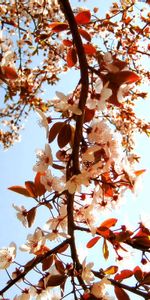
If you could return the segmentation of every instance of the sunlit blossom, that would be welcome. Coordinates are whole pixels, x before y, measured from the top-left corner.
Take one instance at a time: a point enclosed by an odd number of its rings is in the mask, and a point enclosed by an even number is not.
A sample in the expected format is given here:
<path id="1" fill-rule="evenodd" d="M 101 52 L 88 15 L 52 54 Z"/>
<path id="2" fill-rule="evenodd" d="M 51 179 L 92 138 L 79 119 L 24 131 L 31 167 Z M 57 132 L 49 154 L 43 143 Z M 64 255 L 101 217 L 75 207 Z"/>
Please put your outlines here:
<path id="1" fill-rule="evenodd" d="M 112 91 L 109 87 L 108 89 L 109 82 L 106 82 L 104 86 L 102 80 L 99 78 L 98 78 L 95 83 L 95 92 L 98 96 L 99 93 L 99 99 L 97 98 L 92 98 L 88 97 L 87 102 L 87 107 L 90 109 L 97 109 L 98 111 L 102 111 L 107 108 L 107 104 L 106 100 L 112 95 Z"/>
<path id="2" fill-rule="evenodd" d="M 46 222 L 46 226 L 45 227 L 51 230 L 56 231 L 54 230 L 59 230 L 65 232 L 66 232 L 67 226 L 67 206 L 62 204 L 60 207 L 59 211 L 59 215 L 57 217 L 51 218 Z"/>
<path id="3" fill-rule="evenodd" d="M 35 110 L 39 116 L 40 118 L 40 123 L 39 121 L 40 126 L 44 127 L 46 131 L 46 137 L 48 137 L 49 128 L 48 125 L 48 120 L 46 116 L 40 109 L 36 108 Z"/>
<path id="4" fill-rule="evenodd" d="M 14 300 L 30 300 L 31 296 L 29 292 L 29 290 L 24 291 L 21 295 L 16 296 L 18 295 L 16 295 L 13 299 Z"/>
<path id="5" fill-rule="evenodd" d="M 25 207 L 23 205 L 20 207 L 14 204 L 13 205 L 13 206 L 17 212 L 17 217 L 22 223 L 26 228 L 28 224 L 27 219 L 27 211 Z"/>
<path id="6" fill-rule="evenodd" d="M 50 298 L 51 288 L 49 287 L 43 289 L 39 287 L 40 288 L 31 287 L 30 290 L 30 296 L 34 297 L 35 300 L 48 300 L 52 298 Z"/>
<path id="7" fill-rule="evenodd" d="M 81 273 L 82 279 L 88 284 L 92 284 L 90 283 L 94 280 L 94 276 L 92 272 L 91 271 L 92 267 L 93 269 L 94 264 L 95 263 L 91 262 L 87 264 L 86 263 L 86 258 L 85 258 L 82 264 L 82 275 Z"/>
<path id="8" fill-rule="evenodd" d="M 59 238 L 70 238 L 70 236 L 64 232 L 60 232 L 56 230 L 54 230 L 50 232 L 45 235 L 45 238 L 51 241 L 54 240 L 58 239 Z"/>
<path id="9" fill-rule="evenodd" d="M 43 247 L 44 245 L 45 247 L 46 239 L 41 229 L 37 228 L 32 236 L 32 234 L 30 234 L 27 236 L 27 240 L 26 244 L 23 245 L 19 248 L 23 251 L 27 251 L 27 252 L 35 254 L 39 252 Z"/>
<path id="10" fill-rule="evenodd" d="M 98 298 L 101 298 L 105 300 L 110 300 L 114 298 L 110 298 L 108 294 L 106 292 L 106 285 L 111 284 L 109 280 L 108 280 L 105 276 L 102 280 L 93 284 L 91 290 L 91 294 Z"/>
<path id="11" fill-rule="evenodd" d="M 88 140 L 91 142 L 97 142 L 98 144 L 102 144 L 102 146 L 105 142 L 106 144 L 106 139 L 109 140 L 112 136 L 112 132 L 110 128 L 107 124 L 105 120 L 104 122 L 103 120 L 98 122 L 96 121 L 91 124 L 91 130 L 88 135 Z"/>
<path id="12" fill-rule="evenodd" d="M 74 114 L 79 115 L 83 114 L 81 113 L 83 112 L 79 109 L 78 105 L 79 104 L 72 101 L 70 101 L 72 103 L 69 103 L 69 102 L 70 98 L 71 100 L 72 94 L 65 95 L 64 93 L 60 92 L 57 91 L 56 94 L 58 98 L 58 100 L 56 99 L 53 104 L 55 108 L 56 111 L 62 111 L 60 112 L 70 111 Z"/>
<path id="13" fill-rule="evenodd" d="M 118 92 L 117 93 L 117 98 L 119 103 L 121 103 L 125 102 L 126 99 L 125 98 L 127 94 L 128 96 L 129 92 L 129 90 L 132 88 L 130 86 L 126 84 L 122 84 L 119 88 Z"/>
<path id="14" fill-rule="evenodd" d="M 45 174 L 40 177 L 40 180 L 43 185 L 44 185 L 46 190 L 50 192 L 50 191 L 54 190 L 55 191 L 60 192 L 64 189 L 64 185 L 63 181 L 59 178 L 52 175 L 51 170 L 48 169 L 45 173 Z"/>
<path id="15" fill-rule="evenodd" d="M 83 185 L 88 186 L 89 184 L 89 174 L 86 172 L 82 172 L 82 173 L 77 175 L 73 175 L 66 183 L 66 188 L 70 194 L 74 194 L 76 191 L 79 192 L 81 191 L 81 185 Z"/>
<path id="16" fill-rule="evenodd" d="M 9 247 L 5 248 L 1 248 L 0 251 L 0 269 L 4 269 L 8 268 L 15 258 L 16 256 L 16 245 L 13 241 L 12 243 L 10 243 Z"/>
<path id="17" fill-rule="evenodd" d="M 47 170 L 48 168 L 48 166 L 52 165 L 53 158 L 52 157 L 51 149 L 49 145 L 50 144 L 46 144 L 45 146 L 45 150 L 37 150 L 36 153 L 38 161 L 37 162 L 33 167 L 33 171 L 38 172 L 43 172 Z"/>

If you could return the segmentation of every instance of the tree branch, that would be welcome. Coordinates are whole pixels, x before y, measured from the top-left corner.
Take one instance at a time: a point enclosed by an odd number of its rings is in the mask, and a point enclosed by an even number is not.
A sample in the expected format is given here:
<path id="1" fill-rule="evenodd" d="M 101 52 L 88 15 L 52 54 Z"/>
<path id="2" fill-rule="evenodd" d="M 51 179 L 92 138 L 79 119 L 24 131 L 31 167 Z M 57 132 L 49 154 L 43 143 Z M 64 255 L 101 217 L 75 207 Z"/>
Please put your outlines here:
<path id="1" fill-rule="evenodd" d="M 150 297 L 149 293 L 146 293 L 142 291 L 138 290 L 134 287 L 132 287 L 117 281 L 113 279 L 109 279 L 109 280 L 113 286 L 117 286 L 118 287 L 126 290 L 142 297 L 145 299 L 149 299 Z M 99 273 L 101 272 L 99 272 L 92 270 L 93 274 L 97 277 L 101 279 L 105 276 L 103 276 Z"/>
<path id="2" fill-rule="evenodd" d="M 137 247 L 139 246 L 137 245 L 132 244 L 132 242 L 125 240 L 127 241 L 125 241 L 122 243 L 126 244 L 131 247 L 137 250 L 141 250 L 139 251 L 150 253 L 150 249 L 146 248 L 145 249 L 143 245 L 143 249 L 142 246 Z M 91 233 L 90 229 L 88 228 L 86 228 L 75 225 L 74 231 L 75 230 L 83 231 Z M 97 232 L 96 233 L 97 235 L 101 235 Z"/>
<path id="3" fill-rule="evenodd" d="M 79 107 L 83 113 L 81 115 L 77 116 L 76 121 L 76 127 L 73 147 L 72 154 L 73 170 L 73 174 L 77 174 L 80 173 L 79 156 L 80 149 L 80 145 L 82 138 L 82 132 L 84 117 L 85 106 L 88 94 L 88 87 L 89 83 L 88 72 L 88 66 L 87 61 L 82 42 L 78 29 L 77 25 L 72 9 L 68 0 L 59 0 L 61 8 L 69 24 L 73 39 L 73 42 L 76 48 L 77 54 L 79 61 L 81 79 L 80 80 L 81 84 L 81 88 L 79 102 Z M 82 267 L 79 261 L 76 249 L 75 239 L 74 232 L 74 218 L 73 214 L 74 208 L 74 195 L 67 193 L 67 205 L 68 227 L 68 233 L 71 237 L 70 244 L 71 250 L 71 254 L 74 264 L 74 266 L 79 272 Z M 86 290 L 86 285 L 79 274 L 78 280 L 82 287 Z M 71 173 L 70 177 L 73 175 Z"/>
<path id="4" fill-rule="evenodd" d="M 70 4 L 68 0 L 60 0 L 60 3 L 62 7 L 62 9 L 69 24 L 70 29 L 72 34 L 74 45 L 75 45 L 79 61 L 80 70 L 81 78 L 81 89 L 79 103 L 79 107 L 82 111 L 82 115 L 77 116 L 76 123 L 76 127 L 74 141 L 72 156 L 74 174 L 78 174 L 80 172 L 79 161 L 79 149 L 82 138 L 82 130 L 84 118 L 84 111 L 87 98 L 88 94 L 88 87 L 89 83 L 88 72 L 88 65 L 82 42 L 78 29 L 76 21 L 71 8 Z"/>
<path id="5" fill-rule="evenodd" d="M 36 257 L 35 259 L 31 260 L 31 264 L 30 261 L 25 268 L 24 272 L 21 273 L 15 278 L 10 281 L 9 282 L 0 292 L 0 295 L 3 295 L 4 293 L 5 292 L 15 284 L 21 279 L 22 279 L 36 266 L 40 263 L 46 258 L 53 254 L 57 253 L 62 247 L 68 243 L 69 245 L 70 239 L 67 239 L 60 244 L 51 250 L 50 250 L 42 255 Z"/>

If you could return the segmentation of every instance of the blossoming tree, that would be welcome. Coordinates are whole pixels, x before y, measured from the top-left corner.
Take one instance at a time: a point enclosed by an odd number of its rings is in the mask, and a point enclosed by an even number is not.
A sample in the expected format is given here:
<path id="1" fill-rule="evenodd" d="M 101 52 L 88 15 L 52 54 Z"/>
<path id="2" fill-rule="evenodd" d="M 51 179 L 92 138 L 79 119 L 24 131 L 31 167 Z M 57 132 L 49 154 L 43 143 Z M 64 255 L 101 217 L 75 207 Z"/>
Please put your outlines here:
<path id="1" fill-rule="evenodd" d="M 1 0 L 0 13 L 1 31 L 0 44 L 1 54 L 0 77 L 4 102 L 0 112 L 1 120 L 8 130 L 0 130 L 1 141 L 6 149 L 19 137 L 19 130 L 23 120 L 32 108 L 39 116 L 41 125 L 45 128 L 47 138 L 44 150 L 37 150 L 37 161 L 34 166 L 35 176 L 33 181 L 27 180 L 23 186 L 11 186 L 9 189 L 26 197 L 34 199 L 35 205 L 28 210 L 23 206 L 13 205 L 19 219 L 24 227 L 32 227 L 37 214 L 43 206 L 49 211 L 49 218 L 42 226 L 38 226 L 35 231 L 27 236 L 27 241 L 19 249 L 28 252 L 32 257 L 24 265 L 16 260 L 16 244 L 12 241 L 9 246 L 0 249 L 0 269 L 6 270 L 10 280 L 0 290 L 1 299 L 6 299 L 8 290 L 17 285 L 13 300 L 40 299 L 99 299 L 107 300 L 112 299 L 125 300 L 141 298 L 150 300 L 150 272 L 144 270 L 142 266 L 149 264 L 150 240 L 150 231 L 141 221 L 132 231 L 113 216 L 113 210 L 127 190 L 134 191 L 139 177 L 144 171 L 135 167 L 140 158 L 134 153 L 134 132 L 150 135 L 150 125 L 137 117 L 135 113 L 136 100 L 146 97 L 146 92 L 142 90 L 142 84 L 147 84 L 149 75 L 145 61 L 149 55 L 149 16 L 148 11 L 149 1 L 124 0 L 112 3 L 109 12 L 102 18 L 101 8 L 95 7 L 96 1 L 82 3 L 77 1 L 61 0 L 7 0 Z M 53 100 L 45 99 L 43 90 L 47 91 L 60 80 L 61 74 L 69 72 L 75 83 L 74 89 L 66 95 L 56 90 L 56 96 Z M 140 254 L 139 265 L 135 264 L 134 268 L 123 268 L 118 264 L 131 249 Z M 88 256 L 81 259 L 78 247 L 78 238 L 83 240 L 83 250 L 88 249 L 92 253 L 90 262 Z M 99 249 L 99 255 L 107 261 L 107 268 L 95 263 L 95 249 Z M 107 208 L 112 211 L 112 217 L 101 222 L 101 215 Z M 114 260 L 108 260 L 112 252 Z"/>

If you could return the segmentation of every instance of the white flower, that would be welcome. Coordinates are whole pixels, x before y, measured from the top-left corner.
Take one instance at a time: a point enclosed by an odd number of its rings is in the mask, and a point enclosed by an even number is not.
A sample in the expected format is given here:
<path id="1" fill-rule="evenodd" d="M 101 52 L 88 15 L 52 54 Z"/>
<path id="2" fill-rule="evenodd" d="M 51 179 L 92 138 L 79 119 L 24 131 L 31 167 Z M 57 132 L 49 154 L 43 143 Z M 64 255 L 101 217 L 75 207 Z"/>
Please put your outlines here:
<path id="1" fill-rule="evenodd" d="M 54 190 L 60 192 L 62 191 L 64 187 L 63 188 L 63 183 L 59 178 L 55 177 L 52 175 L 50 170 L 48 169 L 45 174 L 40 177 L 40 180 L 43 185 L 44 185 L 46 190 L 50 192 L 50 191 Z"/>
<path id="2" fill-rule="evenodd" d="M 73 175 L 66 183 L 66 188 L 70 194 L 74 194 L 76 191 L 79 192 L 81 191 L 81 186 L 82 184 L 86 186 L 90 185 L 89 184 L 89 174 L 87 172 L 83 171 L 83 172 L 77 175 Z"/>
<path id="3" fill-rule="evenodd" d="M 9 50 L 5 52 L 4 53 L 1 63 L 1 66 L 5 66 L 9 65 L 9 67 L 11 63 L 11 67 L 15 68 L 14 62 L 16 58 L 16 56 L 15 52 L 13 52 L 10 50 Z"/>
<path id="4" fill-rule="evenodd" d="M 66 231 L 67 225 L 67 206 L 63 204 L 62 204 L 59 210 L 59 216 L 55 218 L 52 218 L 47 221 L 46 226 L 49 229 L 54 230 L 59 229 L 63 231 L 64 232 Z"/>
<path id="5" fill-rule="evenodd" d="M 15 296 L 13 300 L 30 300 L 30 295 L 28 291 L 24 291 L 21 295 Z"/>
<path id="6" fill-rule="evenodd" d="M 95 158 L 94 153 L 102 148 L 98 145 L 95 145 L 90 147 L 83 153 L 82 158 L 83 162 L 87 161 L 90 162 L 94 162 L 95 160 Z"/>
<path id="7" fill-rule="evenodd" d="M 104 86 L 101 91 L 101 94 L 100 101 L 105 101 L 112 95 L 112 91 L 109 87 L 108 89 L 109 82 L 107 82 Z"/>
<path id="8" fill-rule="evenodd" d="M 136 3 L 136 0 L 120 0 L 121 4 L 123 7 L 124 8 L 129 7 L 131 4 Z"/>
<path id="9" fill-rule="evenodd" d="M 37 150 L 36 154 L 38 159 L 37 163 L 33 166 L 33 171 L 38 172 L 43 172 L 47 170 L 49 165 L 52 165 L 53 160 L 50 146 L 48 145 L 50 144 L 46 144 L 45 146 L 45 150 Z"/>
<path id="10" fill-rule="evenodd" d="M 119 103 L 121 103 L 125 102 L 125 96 L 129 94 L 128 93 L 131 88 L 131 86 L 126 84 L 122 84 L 119 88 L 118 92 L 117 93 L 117 98 Z"/>
<path id="11" fill-rule="evenodd" d="M 41 229 L 37 228 L 32 236 L 30 233 L 27 237 L 27 241 L 26 244 L 22 245 L 20 248 L 20 250 L 24 251 L 28 251 L 30 253 L 37 254 L 45 245 L 46 240 Z"/>
<path id="12" fill-rule="evenodd" d="M 37 286 L 37 290 L 35 287 L 31 287 L 30 290 L 30 296 L 33 296 L 34 298 L 34 300 L 48 300 L 52 299 L 50 297 L 51 288 L 49 287 L 48 287 L 45 289 L 43 289 L 39 287 L 39 289 Z"/>
<path id="13" fill-rule="evenodd" d="M 99 94 L 99 99 L 95 98 L 94 99 L 88 98 L 87 103 L 87 107 L 90 109 L 98 109 L 96 110 L 101 111 L 107 108 L 107 105 L 106 100 L 109 99 L 112 94 L 112 91 L 109 87 L 108 89 L 109 82 L 107 82 L 103 87 L 103 83 L 101 79 L 99 78 L 98 78 L 95 83 L 95 93 L 98 94 Z"/>
<path id="14" fill-rule="evenodd" d="M 59 100 L 56 99 L 54 103 L 54 108 L 55 106 L 56 111 L 62 111 L 60 112 L 70 111 L 75 114 L 77 115 L 81 115 L 82 113 L 82 111 L 78 108 L 78 104 L 74 102 L 73 103 L 69 103 L 70 98 L 71 100 L 72 94 L 65 95 L 64 93 L 60 92 L 57 91 L 56 94 L 59 99 Z"/>
<path id="15" fill-rule="evenodd" d="M 76 217 L 77 221 L 79 221 L 79 222 L 84 220 L 85 223 L 85 220 L 87 224 L 90 228 L 91 233 L 94 234 L 96 233 L 97 227 L 96 225 L 97 217 L 99 213 L 98 206 L 97 207 L 95 203 L 93 203 L 87 206 L 88 205 L 86 205 L 80 209 L 77 213 L 75 217 Z"/>
<path id="16" fill-rule="evenodd" d="M 111 284 L 109 280 L 108 280 L 105 276 L 102 280 L 93 284 L 91 290 L 91 294 L 98 298 L 101 298 L 106 300 L 110 298 L 107 297 L 106 291 L 105 293 L 106 289 L 105 285 L 107 284 Z"/>
<path id="17" fill-rule="evenodd" d="M 88 135 L 88 140 L 91 142 L 97 142 L 98 144 L 102 144 L 102 145 L 107 142 L 106 141 L 110 140 L 110 137 L 112 137 L 111 129 L 110 128 L 105 121 L 101 120 L 103 121 L 97 122 L 93 122 L 92 126 L 91 127 L 92 130 L 91 131 Z"/>
<path id="18" fill-rule="evenodd" d="M 92 272 L 91 271 L 91 270 L 94 265 L 93 261 L 92 263 L 90 263 L 86 264 L 86 260 L 85 258 L 82 264 L 82 272 L 81 276 L 84 281 L 86 281 L 87 284 L 91 284 L 92 283 L 90 282 L 94 280 L 94 276 Z"/>
<path id="19" fill-rule="evenodd" d="M 13 205 L 13 206 L 17 212 L 17 217 L 22 223 L 26 228 L 28 224 L 27 219 L 27 211 L 24 206 L 22 206 L 20 207 L 14 204 Z"/>
<path id="20" fill-rule="evenodd" d="M 117 73 L 119 71 L 119 67 L 116 66 L 113 62 L 113 58 L 111 53 L 109 52 L 108 52 L 104 54 L 103 59 L 105 64 L 105 68 L 110 72 L 113 73 Z"/>
<path id="21" fill-rule="evenodd" d="M 10 243 L 9 247 L 0 249 L 0 269 L 4 269 L 8 268 L 13 261 L 16 256 L 16 245 L 13 241 L 12 243 Z"/>
<path id="22" fill-rule="evenodd" d="M 95 85 L 95 89 L 96 93 L 100 94 L 100 98 L 96 101 L 98 111 L 99 110 L 104 110 L 106 107 L 106 100 L 109 99 L 112 94 L 112 91 L 109 87 L 108 89 L 109 82 L 107 82 L 103 87 L 103 83 L 101 79 L 99 79 L 101 78 L 97 79 Z"/>
<path id="23" fill-rule="evenodd" d="M 46 131 L 46 137 L 48 137 L 48 134 L 49 130 L 47 117 L 45 115 L 40 109 L 36 108 L 35 110 L 40 117 L 40 123 L 39 121 L 40 125 L 40 126 L 44 127 Z"/>
<path id="24" fill-rule="evenodd" d="M 46 239 L 50 240 L 50 241 L 60 238 L 58 237 L 69 238 L 71 237 L 67 234 L 63 232 L 60 232 L 56 230 L 53 230 L 53 231 L 45 235 Z"/>

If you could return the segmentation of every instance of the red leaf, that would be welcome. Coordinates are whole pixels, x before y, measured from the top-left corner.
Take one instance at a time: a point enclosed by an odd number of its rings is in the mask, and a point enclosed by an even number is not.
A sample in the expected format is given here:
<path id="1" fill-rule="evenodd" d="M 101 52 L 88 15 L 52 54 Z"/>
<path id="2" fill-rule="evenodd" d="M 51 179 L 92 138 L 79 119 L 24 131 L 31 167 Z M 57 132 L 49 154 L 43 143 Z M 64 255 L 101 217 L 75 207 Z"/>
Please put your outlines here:
<path id="1" fill-rule="evenodd" d="M 130 277 L 133 276 L 133 271 L 129 270 L 125 269 L 127 270 L 123 270 L 118 274 L 116 274 L 115 279 L 116 280 L 120 282 L 125 279 Z"/>
<path id="2" fill-rule="evenodd" d="M 101 237 L 97 236 L 93 238 L 88 242 L 86 246 L 87 248 L 91 248 L 97 243 L 100 238 Z"/>
<path id="3" fill-rule="evenodd" d="M 75 19 L 77 23 L 78 24 L 82 25 L 86 24 L 90 22 L 91 16 L 90 10 L 86 10 L 79 12 L 75 17 Z"/>
<path id="4" fill-rule="evenodd" d="M 128 295 L 123 289 L 116 286 L 115 286 L 114 290 L 117 298 L 119 300 L 130 300 L 129 296 Z"/>
<path id="5" fill-rule="evenodd" d="M 105 196 L 108 197 L 113 197 L 114 193 L 114 189 L 110 186 L 109 185 L 104 183 L 103 185 L 102 183 L 102 188 Z"/>
<path id="6" fill-rule="evenodd" d="M 28 227 L 31 227 L 35 219 L 36 213 L 36 207 L 34 207 L 28 211 L 27 215 Z"/>
<path id="7" fill-rule="evenodd" d="M 106 227 L 100 227 L 102 226 L 98 227 L 96 232 L 102 236 L 103 237 L 107 239 L 111 238 L 109 237 L 114 237 L 114 235 L 112 231 Z"/>
<path id="8" fill-rule="evenodd" d="M 140 267 L 138 266 L 136 266 L 133 271 L 135 277 L 138 282 L 141 282 L 143 279 L 143 273 Z"/>
<path id="9" fill-rule="evenodd" d="M 111 218 L 109 219 L 108 219 L 101 223 L 100 227 L 105 227 L 109 228 L 116 225 L 117 221 L 119 220 L 115 218 Z"/>
<path id="10" fill-rule="evenodd" d="M 147 169 L 140 169 L 142 170 L 138 170 L 133 173 L 137 176 L 138 176 L 142 175 L 146 170 Z"/>
<path id="11" fill-rule="evenodd" d="M 132 232 L 128 231 L 124 232 L 115 232 L 116 241 L 121 242 L 123 242 L 127 240 L 128 239 L 129 241 L 129 239 L 132 234 Z"/>
<path id="12" fill-rule="evenodd" d="M 58 146 L 61 148 L 65 147 L 70 141 L 71 140 L 72 132 L 71 128 L 69 124 L 64 124 L 64 125 L 61 129 L 58 135 L 57 142 L 58 142 Z"/>
<path id="13" fill-rule="evenodd" d="M 57 252 L 58 253 L 62 253 L 66 251 L 68 249 L 69 245 L 70 244 L 66 244 L 60 248 Z"/>
<path id="14" fill-rule="evenodd" d="M 37 197 L 36 188 L 34 182 L 30 181 L 26 181 L 25 184 L 26 188 L 30 194 L 32 196 L 30 197 L 36 198 Z"/>
<path id="15" fill-rule="evenodd" d="M 149 272 L 145 274 L 144 273 L 144 277 L 142 281 L 142 286 L 143 284 L 150 285 L 150 272 Z"/>
<path id="16" fill-rule="evenodd" d="M 107 243 L 106 239 L 104 239 L 103 246 L 103 254 L 105 259 L 107 260 L 109 256 L 109 252 Z"/>
<path id="17" fill-rule="evenodd" d="M 12 186 L 8 188 L 10 190 L 20 194 L 28 197 L 32 197 L 29 192 L 25 187 L 19 186 Z"/>
<path id="18" fill-rule="evenodd" d="M 48 25 L 48 28 L 49 26 L 52 30 L 52 32 L 57 33 L 58 33 L 67 29 L 68 29 L 68 24 L 67 23 L 59 22 L 54 22 Z"/>
<path id="19" fill-rule="evenodd" d="M 82 29 L 79 29 L 79 32 L 81 36 L 89 42 L 91 42 L 91 38 L 90 34 L 86 31 Z"/>
<path id="20" fill-rule="evenodd" d="M 45 271 L 50 268 L 53 263 L 53 259 L 54 257 L 55 256 L 51 255 L 49 256 L 42 261 L 42 270 Z"/>
<path id="21" fill-rule="evenodd" d="M 96 54 L 96 48 L 91 44 L 85 44 L 83 45 L 85 53 L 88 55 L 92 56 Z"/>
<path id="22" fill-rule="evenodd" d="M 56 122 L 51 128 L 49 132 L 49 139 L 48 137 L 49 143 L 53 142 L 53 141 L 56 137 L 59 132 L 64 125 L 64 122 Z"/>
<path id="23" fill-rule="evenodd" d="M 138 248 L 142 250 L 143 249 L 149 249 L 150 247 L 150 240 L 148 236 L 146 237 L 139 237 L 141 236 L 132 238 L 132 243 L 134 246 L 138 246 Z"/>
<path id="24" fill-rule="evenodd" d="M 62 284 L 66 279 L 67 278 L 66 275 L 62 274 L 58 275 L 51 275 L 47 282 L 46 283 L 46 287 L 53 286 L 58 286 Z"/>
<path id="25" fill-rule="evenodd" d="M 135 73 L 131 71 L 122 71 L 112 74 L 108 75 L 110 76 L 110 81 L 112 81 L 112 82 L 117 84 L 119 86 L 125 83 L 129 84 L 132 83 L 136 82 L 140 80 L 140 77 Z"/>
<path id="26" fill-rule="evenodd" d="M 112 90 L 112 94 L 108 100 L 106 101 L 110 103 L 111 103 L 116 106 L 118 107 L 122 107 L 123 106 L 122 103 L 121 104 L 118 100 L 118 87 L 116 83 L 115 84 L 112 82 L 111 81 L 108 87 Z M 112 77 L 111 79 L 109 75 L 108 77 L 108 80 L 112 80 Z"/>
<path id="27" fill-rule="evenodd" d="M 90 109 L 87 107 L 85 107 L 85 108 L 84 123 L 89 122 L 92 120 L 95 114 L 95 109 Z"/>
<path id="28" fill-rule="evenodd" d="M 55 266 L 57 270 L 60 274 L 64 274 L 65 273 L 65 269 L 63 264 L 60 260 L 56 259 L 55 262 Z"/>
<path id="29" fill-rule="evenodd" d="M 34 180 L 34 182 L 36 190 L 37 196 L 42 196 L 46 191 L 45 187 L 44 186 L 40 181 L 40 179 L 43 174 L 39 172 L 38 172 L 35 177 Z"/>
<path id="30" fill-rule="evenodd" d="M 74 48 L 70 48 L 67 53 L 67 59 L 66 57 L 68 67 L 70 68 L 74 66 L 77 62 L 77 57 L 76 50 Z"/>
<path id="31" fill-rule="evenodd" d="M 127 62 L 120 60 L 114 57 L 114 60 L 113 65 L 118 67 L 120 71 L 126 67 L 127 66 Z"/>
<path id="32" fill-rule="evenodd" d="M 118 266 L 111 266 L 106 269 L 104 271 L 105 274 L 111 275 L 115 274 L 118 270 Z"/>
<path id="33" fill-rule="evenodd" d="M 63 43 L 66 47 L 71 47 L 73 43 L 72 42 L 71 40 L 65 39 L 64 38 Z"/>
<path id="34" fill-rule="evenodd" d="M 7 66 L 3 66 L 0 68 L 0 72 L 3 78 L 7 79 L 14 80 L 18 78 L 18 74 L 17 74 L 15 69 L 11 67 Z"/>
<path id="35" fill-rule="evenodd" d="M 103 182 L 111 182 L 111 180 L 112 182 L 111 177 L 109 172 L 106 172 L 102 174 L 101 177 Z"/>

